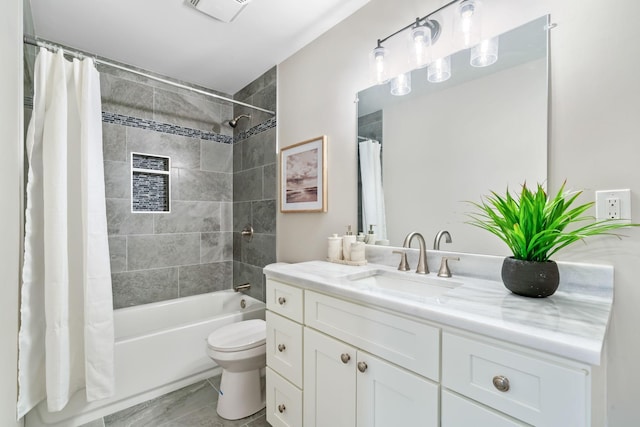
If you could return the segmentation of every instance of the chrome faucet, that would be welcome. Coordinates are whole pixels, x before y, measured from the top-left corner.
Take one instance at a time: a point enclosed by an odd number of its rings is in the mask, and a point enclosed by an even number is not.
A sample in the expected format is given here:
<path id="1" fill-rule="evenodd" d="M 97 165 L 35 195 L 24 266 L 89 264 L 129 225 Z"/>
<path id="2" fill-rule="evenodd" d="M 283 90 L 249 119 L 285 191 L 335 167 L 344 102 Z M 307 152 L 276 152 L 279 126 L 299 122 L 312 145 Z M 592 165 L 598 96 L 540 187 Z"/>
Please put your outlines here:
<path id="1" fill-rule="evenodd" d="M 409 248 L 413 237 L 418 237 L 419 249 L 420 249 L 418 265 L 415 273 L 422 274 L 429 274 L 428 266 L 427 266 L 425 241 L 423 237 L 420 233 L 416 232 L 410 232 L 406 237 L 403 244 L 403 248 Z"/>
<path id="2" fill-rule="evenodd" d="M 440 250 L 440 242 L 443 236 L 446 238 L 446 243 L 452 243 L 452 241 L 451 236 L 449 232 L 445 230 L 440 230 L 437 234 L 434 240 L 433 249 L 436 250 Z"/>

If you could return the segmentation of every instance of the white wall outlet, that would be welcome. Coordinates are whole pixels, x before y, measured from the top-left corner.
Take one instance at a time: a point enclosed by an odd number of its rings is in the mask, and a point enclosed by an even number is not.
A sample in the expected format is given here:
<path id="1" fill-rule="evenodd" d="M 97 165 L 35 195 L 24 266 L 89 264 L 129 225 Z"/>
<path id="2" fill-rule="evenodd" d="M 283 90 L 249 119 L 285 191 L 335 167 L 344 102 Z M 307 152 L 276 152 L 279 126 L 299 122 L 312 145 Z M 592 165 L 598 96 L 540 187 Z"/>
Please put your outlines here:
<path id="1" fill-rule="evenodd" d="M 599 220 L 613 219 L 630 222 L 631 218 L 631 200 L 630 189 L 623 189 L 619 190 L 610 190 L 596 191 L 596 219 Z"/>

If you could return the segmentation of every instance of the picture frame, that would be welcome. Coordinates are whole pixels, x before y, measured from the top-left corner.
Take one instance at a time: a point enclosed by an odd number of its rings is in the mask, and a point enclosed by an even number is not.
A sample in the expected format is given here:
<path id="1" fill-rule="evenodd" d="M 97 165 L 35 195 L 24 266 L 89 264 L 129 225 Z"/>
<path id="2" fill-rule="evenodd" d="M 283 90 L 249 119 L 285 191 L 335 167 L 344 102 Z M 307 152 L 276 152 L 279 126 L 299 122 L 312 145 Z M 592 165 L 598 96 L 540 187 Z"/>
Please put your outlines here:
<path id="1" fill-rule="evenodd" d="M 304 212 L 327 212 L 327 136 L 323 135 L 280 149 L 280 186 L 281 212 L 285 213 Z"/>

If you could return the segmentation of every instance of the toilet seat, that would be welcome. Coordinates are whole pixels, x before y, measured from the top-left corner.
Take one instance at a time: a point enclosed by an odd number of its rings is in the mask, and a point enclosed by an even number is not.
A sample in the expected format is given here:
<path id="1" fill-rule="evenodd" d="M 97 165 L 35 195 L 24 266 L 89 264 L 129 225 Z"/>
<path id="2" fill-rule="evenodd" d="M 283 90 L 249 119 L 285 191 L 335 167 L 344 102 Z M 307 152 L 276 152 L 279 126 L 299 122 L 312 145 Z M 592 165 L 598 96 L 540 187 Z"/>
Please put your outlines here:
<path id="1" fill-rule="evenodd" d="M 235 352 L 258 347 L 265 344 L 266 340 L 266 321 L 259 319 L 254 319 L 243 321 L 223 326 L 212 332 L 207 339 L 208 349 L 220 352 Z"/>

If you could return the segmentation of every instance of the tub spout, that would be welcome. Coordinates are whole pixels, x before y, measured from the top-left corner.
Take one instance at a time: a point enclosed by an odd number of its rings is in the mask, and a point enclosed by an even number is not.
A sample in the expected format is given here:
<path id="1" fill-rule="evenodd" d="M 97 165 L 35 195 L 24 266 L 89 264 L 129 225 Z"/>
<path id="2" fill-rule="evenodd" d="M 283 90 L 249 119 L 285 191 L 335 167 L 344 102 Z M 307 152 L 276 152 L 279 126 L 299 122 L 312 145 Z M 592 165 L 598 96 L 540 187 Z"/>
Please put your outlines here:
<path id="1" fill-rule="evenodd" d="M 235 292 L 245 292 L 249 290 L 251 286 L 251 284 L 249 283 L 243 283 L 245 284 L 238 285 L 234 285 L 233 288 Z"/>

